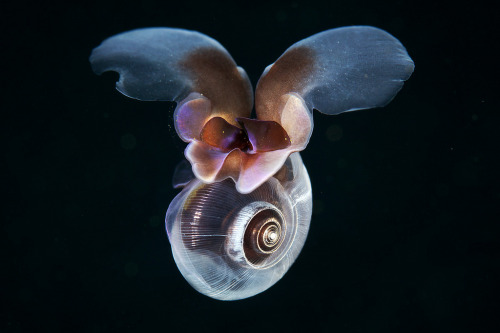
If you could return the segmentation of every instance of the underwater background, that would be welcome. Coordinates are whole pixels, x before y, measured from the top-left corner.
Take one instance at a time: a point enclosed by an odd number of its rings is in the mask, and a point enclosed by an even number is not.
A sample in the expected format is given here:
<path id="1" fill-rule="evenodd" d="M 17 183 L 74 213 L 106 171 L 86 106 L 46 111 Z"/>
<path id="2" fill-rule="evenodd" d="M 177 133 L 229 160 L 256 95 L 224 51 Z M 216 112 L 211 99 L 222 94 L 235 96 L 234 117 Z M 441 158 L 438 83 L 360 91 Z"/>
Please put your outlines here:
<path id="1" fill-rule="evenodd" d="M 1 216 L 0 332 L 74 332 L 239 331 L 400 332 L 491 332 L 499 330 L 499 285 L 500 275 L 498 149 L 499 142 L 498 59 L 492 47 L 497 41 L 499 14 L 479 1 L 465 2 L 353 1 L 188 2 L 146 1 L 132 3 L 87 1 L 83 4 L 51 2 L 3 3 L 2 61 L 4 66 L 1 128 L 2 144 L 0 185 L 3 193 Z M 372 25 L 388 31 L 402 42 L 415 63 L 415 72 L 387 107 L 332 116 L 314 113 L 314 132 L 307 149 L 301 154 L 311 178 L 314 208 L 310 231 L 302 253 L 284 278 L 265 292 L 243 301 L 223 302 L 204 297 L 189 286 L 176 267 L 164 227 L 165 211 L 177 192 L 170 181 L 175 167 L 183 157 L 184 143 L 176 136 L 172 118 L 175 103 L 134 101 L 123 96 L 114 89 L 117 74 L 94 75 L 88 61 L 91 50 L 109 36 L 134 28 L 164 26 L 197 30 L 219 41 L 247 72 L 254 86 L 265 67 L 275 61 L 291 44 L 323 30 L 348 25 Z"/>

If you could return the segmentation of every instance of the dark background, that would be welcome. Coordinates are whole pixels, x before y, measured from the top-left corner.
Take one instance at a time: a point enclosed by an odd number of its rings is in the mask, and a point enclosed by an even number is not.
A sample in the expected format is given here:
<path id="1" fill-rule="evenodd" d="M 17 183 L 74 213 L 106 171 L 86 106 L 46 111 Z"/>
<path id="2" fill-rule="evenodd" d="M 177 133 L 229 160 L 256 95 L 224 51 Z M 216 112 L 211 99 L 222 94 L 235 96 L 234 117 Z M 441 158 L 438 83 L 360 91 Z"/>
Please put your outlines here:
<path id="1" fill-rule="evenodd" d="M 498 57 L 493 51 L 498 38 L 498 14 L 480 2 L 427 4 L 407 1 L 316 1 L 246 2 L 137 1 L 132 4 L 90 1 L 84 4 L 47 2 L 2 4 L 2 118 L 0 122 L 2 153 L 0 185 L 3 193 L 1 216 L 0 331 L 5 332 L 224 331 L 295 331 L 299 329 L 311 332 L 408 332 L 412 331 L 463 332 L 495 331 L 500 328 L 498 302 L 499 231 L 498 132 Z M 168 26 L 199 30 L 223 43 L 255 85 L 263 69 L 294 42 L 326 29 L 353 24 L 375 25 L 399 38 L 416 64 L 415 72 L 392 103 L 383 109 L 361 111 L 333 117 L 316 114 L 314 136 L 302 155 L 313 184 L 314 209 L 310 233 L 302 254 L 284 278 L 268 291 L 247 300 L 232 302 L 215 301 L 198 293 L 187 284 L 175 266 L 163 224 L 165 211 L 177 192 L 170 187 L 174 166 L 182 159 L 184 146 L 172 128 L 172 104 L 138 102 L 125 98 L 114 89 L 115 74 L 93 75 L 88 62 L 89 53 L 104 39 L 119 32 L 146 26 Z"/>

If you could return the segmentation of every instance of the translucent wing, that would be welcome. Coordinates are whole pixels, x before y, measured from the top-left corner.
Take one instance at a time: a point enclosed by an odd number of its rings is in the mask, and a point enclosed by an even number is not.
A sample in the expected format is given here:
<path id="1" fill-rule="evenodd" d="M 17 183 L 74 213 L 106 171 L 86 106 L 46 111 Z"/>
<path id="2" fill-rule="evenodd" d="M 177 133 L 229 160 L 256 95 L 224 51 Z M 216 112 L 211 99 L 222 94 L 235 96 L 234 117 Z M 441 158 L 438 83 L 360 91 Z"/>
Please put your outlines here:
<path id="1" fill-rule="evenodd" d="M 311 113 L 313 108 L 327 114 L 337 114 L 342 112 L 383 106 L 390 102 L 403 85 L 404 81 L 409 78 L 414 68 L 413 62 L 400 42 L 390 34 L 380 29 L 366 26 L 354 26 L 328 30 L 317 34 L 298 42 L 290 47 L 275 63 L 266 68 L 256 87 L 256 110 L 259 119 L 276 120 L 276 112 L 281 109 L 286 101 L 282 96 L 290 94 L 301 96 Z"/>
<path id="2" fill-rule="evenodd" d="M 189 182 L 196 178 L 194 174 L 193 173 L 192 168 L 188 161 L 184 160 L 182 160 L 182 161 L 178 163 L 174 171 L 173 177 L 172 180 L 172 184 L 173 188 L 182 188 L 186 186 Z"/>
<path id="3" fill-rule="evenodd" d="M 187 113 L 198 112 L 197 108 L 201 109 L 202 119 L 197 119 L 185 135 L 192 136 L 191 132 L 211 114 L 222 116 L 232 123 L 236 123 L 235 117 L 249 117 L 253 104 L 252 89 L 245 71 L 237 65 L 222 45 L 215 40 L 201 33 L 181 29 L 165 28 L 145 28 L 122 33 L 109 38 L 93 51 L 90 58 L 93 70 L 98 74 L 107 71 L 115 71 L 121 74 L 116 86 L 119 91 L 128 97 L 148 101 L 157 100 L 183 102 L 189 95 L 188 102 L 193 102 L 188 108 L 183 110 L 182 114 L 185 118 Z M 179 133 L 184 140 L 184 133 Z"/>

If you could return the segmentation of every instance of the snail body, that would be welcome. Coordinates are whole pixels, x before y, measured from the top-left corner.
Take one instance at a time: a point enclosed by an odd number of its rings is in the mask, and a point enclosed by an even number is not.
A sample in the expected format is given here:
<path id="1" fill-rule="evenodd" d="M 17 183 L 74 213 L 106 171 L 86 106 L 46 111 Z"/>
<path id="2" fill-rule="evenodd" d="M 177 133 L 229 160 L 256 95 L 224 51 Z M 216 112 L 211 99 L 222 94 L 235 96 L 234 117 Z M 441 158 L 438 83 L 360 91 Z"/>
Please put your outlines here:
<path id="1" fill-rule="evenodd" d="M 312 210 L 311 187 L 309 177 L 299 153 L 306 148 L 312 135 L 314 110 L 330 115 L 385 106 L 393 99 L 414 70 L 414 64 L 401 42 L 384 30 L 368 26 L 350 26 L 327 30 L 308 37 L 292 45 L 272 64 L 266 67 L 254 90 L 248 76 L 219 42 L 199 32 L 175 28 L 145 28 L 128 31 L 108 38 L 91 53 L 90 60 L 94 72 L 116 71 L 121 75 L 115 86 L 123 95 L 142 101 L 174 101 L 177 105 L 173 114 L 175 129 L 180 139 L 187 143 L 184 153 L 187 161 L 181 162 L 174 175 L 174 188 L 184 187 L 171 203 L 166 215 L 166 227 L 176 264 L 185 278 L 196 290 L 215 299 L 228 300 L 242 299 L 258 294 L 276 283 L 287 271 L 300 253 L 308 233 Z M 325 170 L 331 167 L 325 161 Z"/>

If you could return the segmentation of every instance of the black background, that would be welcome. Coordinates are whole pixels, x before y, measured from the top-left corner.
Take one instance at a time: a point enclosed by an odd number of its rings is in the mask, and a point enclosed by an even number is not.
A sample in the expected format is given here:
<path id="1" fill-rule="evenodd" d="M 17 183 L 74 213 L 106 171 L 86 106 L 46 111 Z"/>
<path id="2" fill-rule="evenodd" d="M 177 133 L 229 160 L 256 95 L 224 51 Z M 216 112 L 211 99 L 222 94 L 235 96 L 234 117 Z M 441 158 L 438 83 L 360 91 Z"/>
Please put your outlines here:
<path id="1" fill-rule="evenodd" d="M 327 1 L 241 2 L 137 1 L 132 4 L 90 1 L 84 3 L 26 2 L 2 5 L 2 122 L 1 224 L 0 331 L 100 332 L 117 331 L 267 331 L 404 332 L 415 331 L 464 332 L 493 331 L 500 328 L 498 320 L 499 245 L 498 210 L 500 191 L 498 181 L 498 58 L 493 50 L 498 38 L 498 14 L 478 1 L 464 3 L 385 1 Z M 268 291 L 247 300 L 232 302 L 215 301 L 198 293 L 187 284 L 175 266 L 163 224 L 164 212 L 177 192 L 170 187 L 174 166 L 182 159 L 184 146 L 172 128 L 172 103 L 141 103 L 127 99 L 114 90 L 115 74 L 93 75 L 88 62 L 90 51 L 104 39 L 121 31 L 150 26 L 182 27 L 202 32 L 222 42 L 255 85 L 263 69 L 294 42 L 326 29 L 353 24 L 373 25 L 389 31 L 405 45 L 417 68 L 390 106 L 332 117 L 316 114 L 314 136 L 302 155 L 313 184 L 314 210 L 309 237 L 300 257 L 284 278 Z"/>

